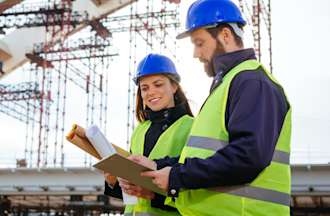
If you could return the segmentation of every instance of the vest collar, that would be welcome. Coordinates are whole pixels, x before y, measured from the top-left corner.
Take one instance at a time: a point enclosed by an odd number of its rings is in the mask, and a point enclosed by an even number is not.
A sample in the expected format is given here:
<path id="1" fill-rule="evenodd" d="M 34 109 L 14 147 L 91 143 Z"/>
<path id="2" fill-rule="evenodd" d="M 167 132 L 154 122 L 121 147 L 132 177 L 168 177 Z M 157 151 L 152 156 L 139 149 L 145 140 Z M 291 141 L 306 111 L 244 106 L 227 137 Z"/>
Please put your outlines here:
<path id="1" fill-rule="evenodd" d="M 164 122 L 171 123 L 175 121 L 187 113 L 185 108 L 184 104 L 179 104 L 172 108 L 169 108 L 158 111 L 153 111 L 149 109 L 149 108 L 145 110 L 146 115 L 147 113 L 147 117 L 151 122 L 155 123 L 159 122 Z"/>
<path id="2" fill-rule="evenodd" d="M 223 77 L 233 68 L 239 64 L 247 60 L 253 59 L 257 59 L 255 54 L 254 49 L 250 48 L 248 49 L 244 49 L 233 52 L 217 55 L 213 58 L 212 62 L 215 73 L 215 76 L 211 86 L 210 93 L 214 89 L 220 84 Z"/>

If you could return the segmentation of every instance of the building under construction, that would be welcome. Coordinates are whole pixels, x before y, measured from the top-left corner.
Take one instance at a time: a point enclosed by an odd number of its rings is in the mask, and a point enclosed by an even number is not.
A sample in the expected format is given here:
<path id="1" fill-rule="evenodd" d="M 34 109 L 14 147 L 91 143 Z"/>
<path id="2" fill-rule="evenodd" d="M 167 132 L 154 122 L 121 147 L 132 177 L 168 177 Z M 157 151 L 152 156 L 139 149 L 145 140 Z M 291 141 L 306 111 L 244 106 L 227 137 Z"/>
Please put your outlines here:
<path id="1" fill-rule="evenodd" d="M 135 85 L 132 80 L 137 63 L 146 53 L 153 52 L 163 53 L 177 60 L 179 46 L 174 38 L 180 29 L 180 5 L 171 4 L 165 1 L 153 0 L 28 0 L 2 0 L 0 6 L 0 115 L 7 119 L 14 119 L 21 128 L 18 133 L 15 128 L 8 128 L 9 133 L 19 135 L 21 142 L 14 158 L 0 158 L 0 215 L 93 215 L 108 214 L 119 215 L 123 213 L 123 205 L 121 201 L 103 195 L 104 185 L 103 175 L 91 166 L 97 161 L 66 143 L 65 136 L 72 124 L 77 122 L 83 125 L 97 124 L 105 134 L 112 134 L 109 130 L 109 112 L 112 108 L 111 100 L 117 92 L 109 90 L 116 85 L 115 79 L 116 73 L 121 73 L 122 83 L 126 88 L 125 96 L 120 99 L 125 106 L 125 113 L 120 130 L 128 148 L 130 135 L 134 127 Z M 291 206 L 293 215 L 330 215 L 330 167 L 326 165 L 296 165 L 292 167 L 293 174 Z M 272 37 L 271 0 L 239 0 L 237 2 L 248 21 L 248 31 L 258 56 L 272 71 Z M 1 124 L 7 123 L 1 119 Z M 73 157 L 71 152 L 77 152 Z"/>

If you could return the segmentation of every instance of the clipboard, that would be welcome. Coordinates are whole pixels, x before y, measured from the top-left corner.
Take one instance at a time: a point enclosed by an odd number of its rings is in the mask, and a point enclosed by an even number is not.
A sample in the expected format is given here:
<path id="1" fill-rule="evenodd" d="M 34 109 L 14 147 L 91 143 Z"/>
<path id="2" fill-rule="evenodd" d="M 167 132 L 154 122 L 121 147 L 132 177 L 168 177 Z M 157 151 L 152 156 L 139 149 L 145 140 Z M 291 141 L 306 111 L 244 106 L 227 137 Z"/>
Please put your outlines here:
<path id="1" fill-rule="evenodd" d="M 136 163 L 119 154 L 116 153 L 103 159 L 97 163 L 92 166 L 96 168 L 112 174 L 113 175 L 120 177 L 129 181 L 136 185 L 137 185 L 150 190 L 156 193 L 166 196 L 166 193 L 152 182 L 152 178 L 148 177 L 141 176 L 140 173 L 146 171 L 153 171 L 151 169 Z"/>
<path id="2" fill-rule="evenodd" d="M 111 143 L 114 148 L 115 148 L 116 152 L 107 157 L 103 158 L 100 155 L 88 139 L 85 133 L 85 129 L 76 124 L 74 124 L 71 130 L 66 137 L 67 140 L 81 149 L 92 156 L 101 160 L 92 166 L 107 173 L 111 173 L 111 175 L 120 177 L 129 181 L 137 185 L 145 188 L 162 195 L 166 196 L 165 192 L 153 183 L 151 177 L 146 177 L 140 176 L 140 173 L 146 171 L 152 171 L 151 169 L 143 166 L 132 161 L 126 158 L 131 154 L 115 144 Z M 116 182 L 116 179 L 113 179 L 113 182 Z"/>

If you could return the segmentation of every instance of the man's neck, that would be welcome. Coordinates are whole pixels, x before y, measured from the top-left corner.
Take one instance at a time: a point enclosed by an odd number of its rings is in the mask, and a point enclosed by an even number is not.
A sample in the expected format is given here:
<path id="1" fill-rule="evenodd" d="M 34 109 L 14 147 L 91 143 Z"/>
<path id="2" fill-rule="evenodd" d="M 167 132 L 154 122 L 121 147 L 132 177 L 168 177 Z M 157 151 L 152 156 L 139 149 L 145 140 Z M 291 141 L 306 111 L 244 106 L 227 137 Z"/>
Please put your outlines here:
<path id="1" fill-rule="evenodd" d="M 225 47 L 225 52 L 228 53 L 237 51 L 245 49 L 243 48 L 245 47 L 240 47 L 235 44 L 231 45 L 227 45 L 229 46 Z"/>
<path id="2" fill-rule="evenodd" d="M 223 54 L 217 55 L 213 58 L 213 70 L 216 72 L 214 80 L 211 87 L 211 91 L 218 86 L 219 83 L 221 83 L 220 81 L 231 69 L 244 61 L 252 59 L 256 59 L 255 53 L 253 49 L 251 48 L 249 49 L 237 49 L 237 51 L 234 51 Z"/>
<path id="3" fill-rule="evenodd" d="M 232 68 L 243 61 L 250 59 L 256 59 L 254 50 L 252 48 L 248 49 L 244 49 L 238 48 L 240 49 L 235 49 L 236 51 L 227 52 L 223 54 L 221 54 L 214 56 L 212 62 L 213 66 L 213 70 L 214 70 L 216 74 L 220 72 L 223 76 L 224 75 Z"/>

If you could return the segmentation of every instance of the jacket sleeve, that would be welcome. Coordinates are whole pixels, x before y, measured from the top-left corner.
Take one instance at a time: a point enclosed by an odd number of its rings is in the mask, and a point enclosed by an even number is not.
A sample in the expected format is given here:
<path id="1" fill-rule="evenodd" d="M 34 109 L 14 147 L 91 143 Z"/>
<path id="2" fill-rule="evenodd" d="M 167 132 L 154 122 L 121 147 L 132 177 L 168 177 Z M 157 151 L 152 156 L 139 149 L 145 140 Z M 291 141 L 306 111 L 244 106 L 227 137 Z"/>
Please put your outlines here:
<path id="1" fill-rule="evenodd" d="M 118 182 L 115 184 L 113 188 L 110 187 L 106 181 L 105 183 L 105 187 L 104 194 L 109 196 L 117 198 L 122 199 L 122 192 L 121 187 L 120 187 Z"/>
<path id="2" fill-rule="evenodd" d="M 164 204 L 166 197 L 162 195 L 156 193 L 154 198 L 151 201 L 151 205 L 152 207 L 161 209 L 167 211 L 177 211 L 177 209 L 170 206 Z"/>
<path id="3" fill-rule="evenodd" d="M 164 205 L 165 199 L 166 197 L 162 195 L 156 193 L 154 198 L 151 201 L 151 206 L 155 208 L 157 208 L 168 211 L 177 211 L 176 208 L 174 208 L 170 206 Z M 115 184 L 113 188 L 110 187 L 106 181 L 105 183 L 105 188 L 104 193 L 105 195 L 121 199 L 123 199 L 122 195 L 122 191 L 120 187 L 118 182 Z"/>
<path id="4" fill-rule="evenodd" d="M 161 169 L 168 166 L 172 166 L 179 162 L 179 156 L 177 157 L 171 157 L 167 156 L 161 159 L 158 159 L 154 160 L 157 165 L 157 170 Z"/>
<path id="5" fill-rule="evenodd" d="M 171 195 L 176 197 L 180 188 L 194 189 L 230 185 L 236 185 L 250 182 L 255 179 L 262 170 L 270 164 L 278 137 L 288 108 L 285 98 L 281 90 L 270 81 L 262 79 L 239 79 L 235 82 L 233 81 L 229 94 L 226 115 L 226 124 L 229 135 L 229 144 L 224 148 L 218 151 L 212 156 L 205 159 L 193 158 L 187 158 L 183 164 L 175 164 L 170 171 L 169 182 L 169 191 L 177 191 Z"/>

